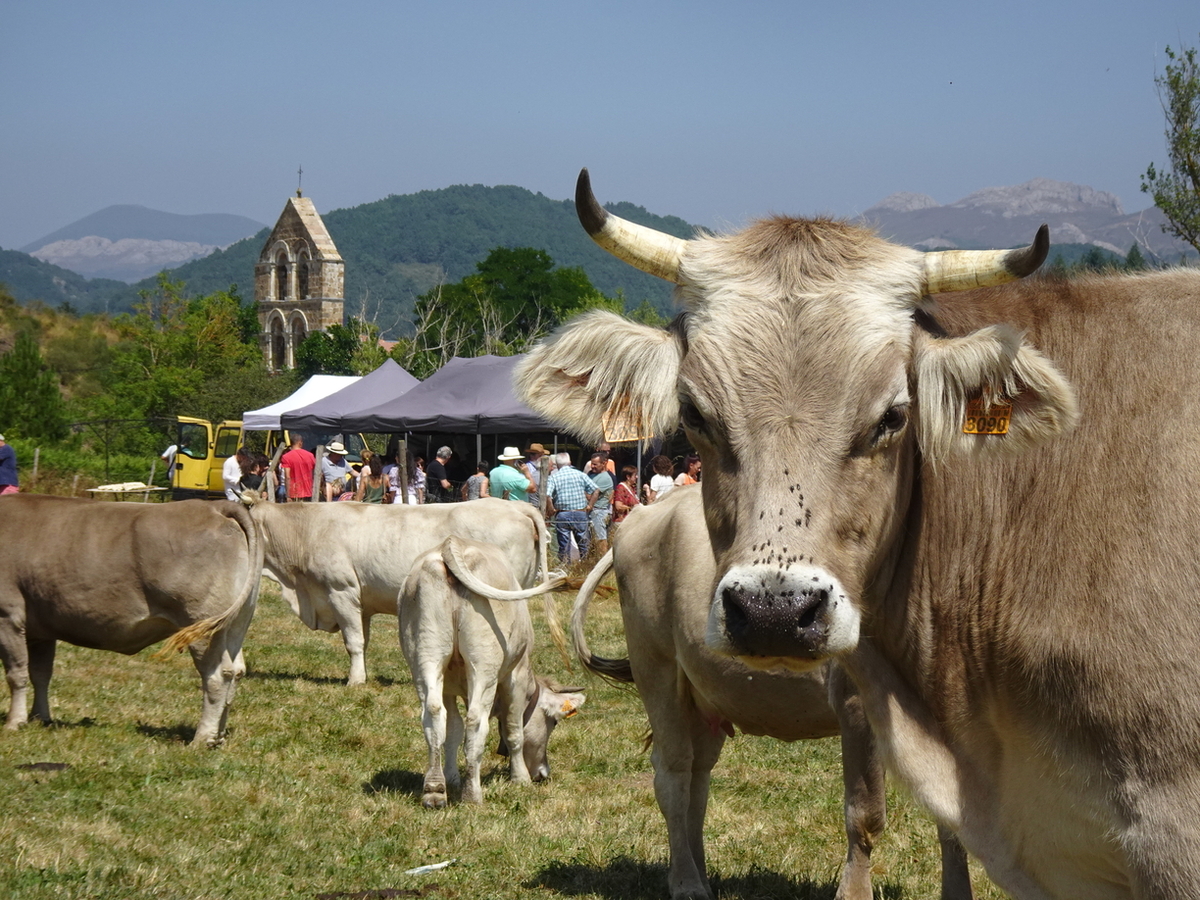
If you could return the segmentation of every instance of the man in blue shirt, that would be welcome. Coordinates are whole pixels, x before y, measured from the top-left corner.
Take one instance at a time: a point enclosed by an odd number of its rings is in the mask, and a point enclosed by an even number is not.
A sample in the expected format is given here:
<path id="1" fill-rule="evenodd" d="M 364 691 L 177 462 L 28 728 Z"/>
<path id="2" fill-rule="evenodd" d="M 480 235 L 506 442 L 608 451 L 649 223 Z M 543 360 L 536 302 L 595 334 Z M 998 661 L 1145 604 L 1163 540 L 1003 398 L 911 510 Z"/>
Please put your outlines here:
<path id="1" fill-rule="evenodd" d="M 19 492 L 19 487 L 15 450 L 5 442 L 4 436 L 0 434 L 0 495 Z"/>
<path id="2" fill-rule="evenodd" d="M 489 492 L 490 496 L 516 501 L 527 502 L 528 492 L 532 487 L 532 482 L 521 467 L 522 456 L 516 446 L 504 447 L 504 452 L 498 456 L 498 465 L 489 472 Z"/>
<path id="3" fill-rule="evenodd" d="M 578 548 L 581 560 L 587 556 L 589 545 L 589 516 L 599 492 L 594 483 L 586 475 L 572 467 L 569 453 L 563 452 L 555 456 L 556 470 L 550 474 L 547 485 L 547 494 L 550 500 L 560 560 L 564 562 L 569 558 L 570 541 L 573 533 Z"/>

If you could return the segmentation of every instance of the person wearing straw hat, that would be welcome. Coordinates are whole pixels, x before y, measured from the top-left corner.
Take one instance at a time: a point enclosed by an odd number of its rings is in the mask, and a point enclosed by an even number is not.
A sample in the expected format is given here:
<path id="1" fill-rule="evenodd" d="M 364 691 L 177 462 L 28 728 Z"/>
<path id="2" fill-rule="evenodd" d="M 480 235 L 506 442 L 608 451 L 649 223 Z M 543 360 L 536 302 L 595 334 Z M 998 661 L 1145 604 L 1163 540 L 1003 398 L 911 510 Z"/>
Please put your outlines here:
<path id="1" fill-rule="evenodd" d="M 531 504 L 540 508 L 540 481 L 541 477 L 540 464 L 541 457 L 548 455 L 545 447 L 541 443 L 533 442 L 525 451 L 526 459 L 522 465 L 522 469 L 530 479 L 533 486 L 528 495 L 528 499 Z"/>
<path id="2" fill-rule="evenodd" d="M 534 489 L 534 483 L 525 472 L 522 465 L 524 457 L 517 446 L 507 446 L 497 458 L 499 464 L 489 472 L 489 494 L 494 497 L 502 497 L 513 501 L 528 502 L 528 493 Z"/>
<path id="3" fill-rule="evenodd" d="M 341 442 L 334 440 L 326 448 L 326 454 L 322 461 L 322 472 L 324 487 L 324 497 L 326 501 L 331 502 L 337 499 L 347 488 L 347 476 L 351 473 L 346 458 L 346 449 Z"/>

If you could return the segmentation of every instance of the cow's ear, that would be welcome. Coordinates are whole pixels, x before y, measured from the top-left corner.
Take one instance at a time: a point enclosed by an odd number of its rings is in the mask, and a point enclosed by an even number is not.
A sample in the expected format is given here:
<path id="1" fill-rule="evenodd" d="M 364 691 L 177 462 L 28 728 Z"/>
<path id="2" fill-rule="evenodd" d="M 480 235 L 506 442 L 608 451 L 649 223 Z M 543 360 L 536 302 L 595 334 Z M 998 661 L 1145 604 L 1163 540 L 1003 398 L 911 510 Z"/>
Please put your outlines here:
<path id="1" fill-rule="evenodd" d="M 676 384 L 681 352 L 677 338 L 666 330 L 640 325 L 610 312 L 596 311 L 575 318 L 535 347 L 520 364 L 513 379 L 526 404 L 563 429 L 587 441 L 598 442 L 616 432 L 633 433 L 643 437 L 673 433 L 679 425 L 679 409 Z"/>
<path id="2" fill-rule="evenodd" d="M 574 693 L 555 693 L 546 714 L 557 722 L 575 716 L 584 703 L 585 697 L 584 693 L 578 692 Z"/>
<path id="3" fill-rule="evenodd" d="M 956 453 L 1022 452 L 1070 430 L 1079 418 L 1074 388 L 1048 359 L 1024 341 L 1021 335 L 1009 326 L 995 324 L 959 338 L 936 337 L 918 329 L 916 333 L 915 373 L 917 384 L 917 414 L 919 439 L 924 457 L 935 462 Z M 986 433 L 1003 429 L 1005 433 Z"/>

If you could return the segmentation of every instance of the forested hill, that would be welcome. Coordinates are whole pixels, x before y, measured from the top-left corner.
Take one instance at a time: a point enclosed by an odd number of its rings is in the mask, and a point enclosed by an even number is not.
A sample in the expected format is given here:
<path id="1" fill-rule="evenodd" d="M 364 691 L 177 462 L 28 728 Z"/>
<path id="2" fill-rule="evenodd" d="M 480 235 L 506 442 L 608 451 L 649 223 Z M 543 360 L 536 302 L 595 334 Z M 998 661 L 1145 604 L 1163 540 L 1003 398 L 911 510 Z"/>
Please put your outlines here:
<path id="1" fill-rule="evenodd" d="M 347 315 L 365 314 L 393 335 L 395 322 L 408 320 L 415 297 L 440 283 L 454 282 L 475 271 L 475 265 L 497 246 L 545 249 L 559 266 L 581 266 L 598 289 L 611 297 L 622 291 L 630 309 L 647 299 L 664 312 L 670 305 L 671 285 L 637 271 L 598 248 L 579 225 L 572 201 L 558 201 L 516 186 L 463 185 L 405 195 L 393 195 L 379 201 L 323 213 L 323 219 L 346 264 L 345 294 Z M 189 293 L 210 293 L 236 283 L 244 297 L 251 297 L 254 264 L 266 238 L 266 231 L 207 257 L 187 263 L 173 272 L 173 278 L 185 280 Z M 678 217 L 659 217 L 627 202 L 608 207 L 619 216 L 683 237 L 691 237 L 696 229 Z M 152 287 L 152 280 L 134 287 Z"/>

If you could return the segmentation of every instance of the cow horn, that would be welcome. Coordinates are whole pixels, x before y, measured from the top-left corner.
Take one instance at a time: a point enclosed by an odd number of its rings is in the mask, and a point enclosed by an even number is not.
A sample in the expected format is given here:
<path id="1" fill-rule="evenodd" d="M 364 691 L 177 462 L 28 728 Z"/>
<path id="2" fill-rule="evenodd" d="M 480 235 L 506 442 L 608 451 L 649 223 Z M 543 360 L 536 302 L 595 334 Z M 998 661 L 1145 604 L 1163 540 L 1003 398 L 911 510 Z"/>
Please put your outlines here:
<path id="1" fill-rule="evenodd" d="M 1032 244 L 1025 248 L 1010 250 L 972 251 L 943 251 L 926 253 L 924 257 L 925 280 L 924 293 L 935 294 L 996 285 L 1024 277 L 1035 271 L 1046 259 L 1050 247 L 1048 226 L 1043 224 L 1039 229 Z"/>
<path id="2" fill-rule="evenodd" d="M 679 264 L 688 241 L 626 220 L 606 211 L 594 197 L 587 168 L 582 168 L 578 179 L 575 198 L 577 214 L 583 227 L 597 244 L 615 256 L 640 270 L 673 283 L 680 283 Z"/>

